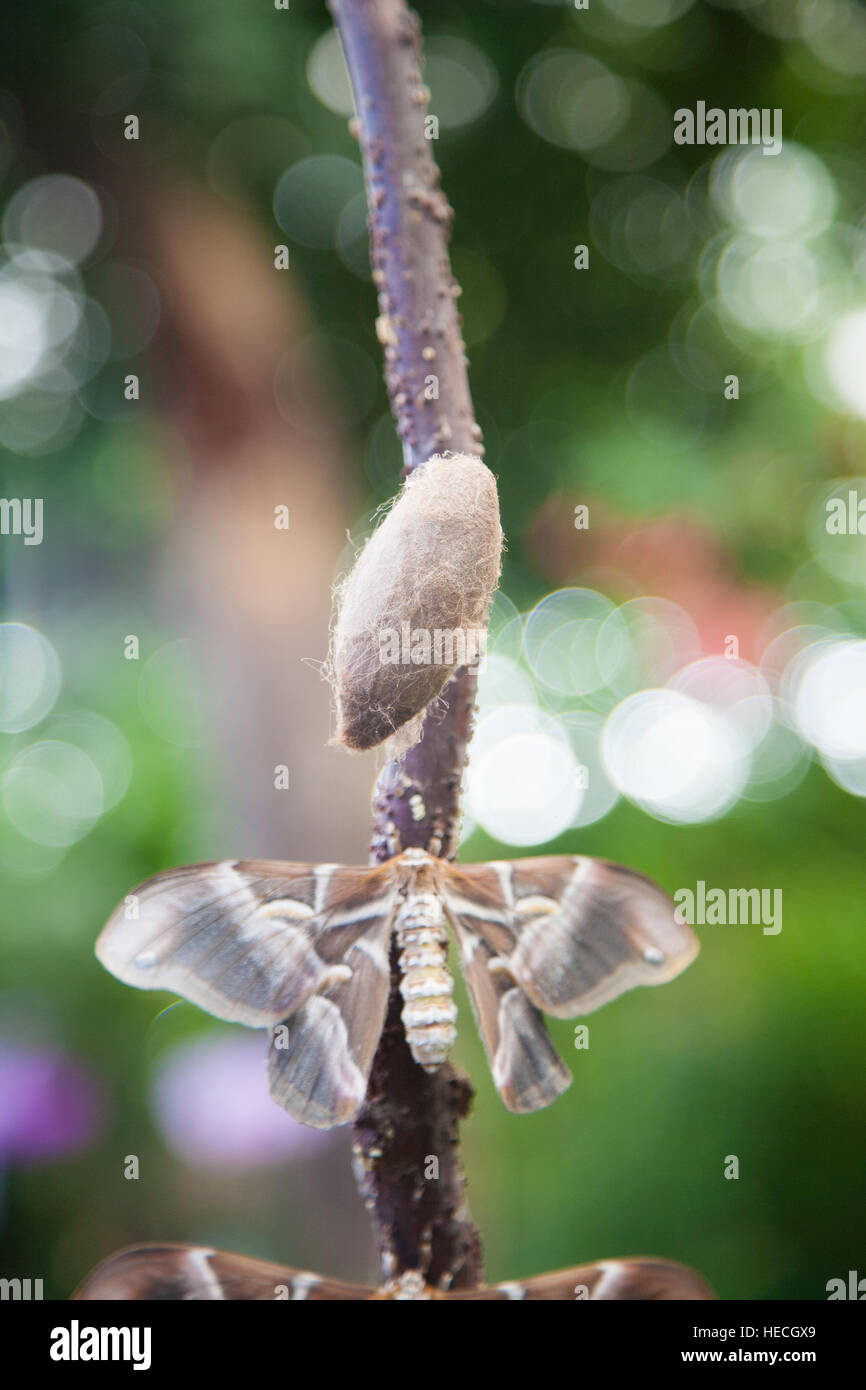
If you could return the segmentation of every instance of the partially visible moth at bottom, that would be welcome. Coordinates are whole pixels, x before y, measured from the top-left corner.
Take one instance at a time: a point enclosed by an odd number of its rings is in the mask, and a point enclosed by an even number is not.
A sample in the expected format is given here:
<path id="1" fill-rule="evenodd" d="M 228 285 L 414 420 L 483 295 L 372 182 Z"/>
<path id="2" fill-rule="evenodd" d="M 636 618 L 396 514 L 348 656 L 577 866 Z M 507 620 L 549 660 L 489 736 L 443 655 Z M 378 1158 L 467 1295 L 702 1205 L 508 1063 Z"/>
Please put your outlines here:
<path id="1" fill-rule="evenodd" d="M 627 868 L 587 857 L 557 856 L 456 866 L 418 849 L 409 849 L 377 868 L 257 861 L 223 861 L 173 869 L 144 882 L 113 914 L 97 942 L 98 959 L 118 978 L 136 987 L 174 991 L 221 1019 L 270 1030 L 269 1073 L 272 1096 L 297 1120 L 324 1129 L 351 1120 L 363 1101 L 372 1062 L 384 1023 L 390 986 L 392 941 L 398 950 L 404 1028 L 414 1059 L 431 1072 L 443 1064 L 456 1038 L 456 1010 L 446 950 L 451 933 L 498 1091 L 509 1110 L 522 1114 L 547 1106 L 568 1087 L 572 1078 L 550 1041 L 541 1013 L 570 1019 L 593 1011 L 636 985 L 669 982 L 695 958 L 699 942 L 666 895 L 648 879 Z"/>
<path id="2" fill-rule="evenodd" d="M 409 1271 L 377 1288 L 338 1281 L 304 1271 L 209 1248 L 167 1244 L 133 1247 L 111 1256 L 92 1271 L 72 1297 L 74 1301 L 542 1301 L 708 1301 L 716 1298 L 711 1288 L 695 1271 L 678 1263 L 646 1258 L 610 1259 L 542 1275 L 521 1282 L 511 1281 L 470 1290 L 445 1290 L 428 1285 L 421 1271 Z"/>

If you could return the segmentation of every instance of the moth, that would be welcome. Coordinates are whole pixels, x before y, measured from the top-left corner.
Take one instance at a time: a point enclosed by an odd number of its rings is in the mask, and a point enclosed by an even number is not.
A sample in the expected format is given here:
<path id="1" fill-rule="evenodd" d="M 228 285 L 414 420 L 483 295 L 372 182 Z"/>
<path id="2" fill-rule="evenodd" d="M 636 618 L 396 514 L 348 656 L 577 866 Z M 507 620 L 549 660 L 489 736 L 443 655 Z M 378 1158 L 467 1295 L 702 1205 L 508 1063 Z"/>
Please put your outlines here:
<path id="1" fill-rule="evenodd" d="M 541 1275 L 523 1282 L 507 1282 L 471 1290 L 449 1291 L 428 1285 L 421 1271 L 409 1271 L 377 1288 L 338 1281 L 293 1268 L 204 1247 L 165 1244 L 135 1247 L 116 1253 L 97 1267 L 71 1297 L 76 1301 L 242 1301 L 557 1301 L 660 1300 L 711 1301 L 716 1295 L 696 1272 L 678 1263 L 645 1258 L 607 1260 Z"/>
<path id="2" fill-rule="evenodd" d="M 271 1094 L 296 1120 L 323 1129 L 350 1121 L 361 1105 L 386 1014 L 394 945 L 407 1041 L 416 1062 L 430 1072 L 443 1065 L 456 1039 L 456 1011 L 446 949 L 450 929 L 497 1088 L 507 1108 L 516 1113 L 532 1112 L 553 1102 L 573 1079 L 551 1043 L 541 1013 L 564 1019 L 589 1013 L 636 985 L 668 982 L 688 965 L 698 952 L 697 937 L 676 915 L 673 903 L 654 883 L 628 868 L 586 857 L 558 856 L 457 866 L 411 847 L 377 868 L 261 861 L 223 861 L 173 869 L 148 880 L 117 908 L 98 940 L 96 954 L 110 972 L 132 986 L 176 992 L 221 1019 L 270 1030 L 269 1073 Z"/>

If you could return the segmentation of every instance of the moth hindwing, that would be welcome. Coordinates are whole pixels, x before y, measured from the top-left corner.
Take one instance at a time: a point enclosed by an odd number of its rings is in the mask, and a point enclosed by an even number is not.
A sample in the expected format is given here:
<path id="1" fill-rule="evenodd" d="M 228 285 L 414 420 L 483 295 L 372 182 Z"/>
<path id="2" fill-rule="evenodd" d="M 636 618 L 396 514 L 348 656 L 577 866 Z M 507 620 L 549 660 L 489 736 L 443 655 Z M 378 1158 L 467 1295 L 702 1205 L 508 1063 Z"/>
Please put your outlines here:
<path id="1" fill-rule="evenodd" d="M 633 986 L 670 980 L 694 958 L 699 944 L 689 928 L 677 920 L 672 902 L 653 883 L 628 869 L 589 858 L 561 856 L 456 867 L 411 848 L 377 869 L 256 861 L 227 861 L 172 870 L 146 882 L 116 910 L 99 939 L 96 953 L 107 968 L 130 985 L 175 991 L 220 1018 L 272 1030 L 269 1064 L 272 1095 L 297 1119 L 322 1128 L 351 1120 L 361 1103 L 385 1016 L 390 982 L 389 953 L 393 934 L 397 941 L 407 1039 L 417 1062 L 432 1071 L 443 1062 L 455 1038 L 455 1013 L 446 956 L 447 924 L 453 929 L 468 990 L 500 1094 L 508 1108 L 520 1114 L 547 1105 L 570 1084 L 570 1075 L 552 1046 L 541 1013 L 567 1018 L 591 1012 Z"/>
<path id="2" fill-rule="evenodd" d="M 74 1301 L 481 1301 L 712 1300 L 715 1294 L 701 1277 L 684 1265 L 655 1259 L 611 1259 L 538 1276 L 522 1282 L 507 1282 L 471 1290 L 449 1292 L 429 1286 L 420 1271 L 409 1271 L 377 1289 L 322 1277 L 286 1266 L 203 1247 L 165 1244 L 132 1247 L 109 1257 L 94 1269 L 72 1296 Z"/>

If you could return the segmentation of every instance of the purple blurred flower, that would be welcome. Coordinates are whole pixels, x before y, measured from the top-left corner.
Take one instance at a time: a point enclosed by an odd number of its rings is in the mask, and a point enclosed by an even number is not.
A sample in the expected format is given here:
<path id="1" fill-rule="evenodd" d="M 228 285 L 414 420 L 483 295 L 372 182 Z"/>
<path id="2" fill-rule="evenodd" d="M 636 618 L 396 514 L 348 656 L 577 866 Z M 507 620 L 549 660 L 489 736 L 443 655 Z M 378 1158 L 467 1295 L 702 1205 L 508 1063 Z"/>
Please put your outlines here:
<path id="1" fill-rule="evenodd" d="M 101 1125 L 103 1091 L 96 1078 L 79 1063 L 58 1049 L 17 1046 L 0 1041 L 0 1162 L 23 1160 L 49 1160 L 83 1148 L 93 1142 Z"/>
<path id="2" fill-rule="evenodd" d="M 288 1157 L 303 1157 L 317 1152 L 330 1141 L 328 1134 L 298 1124 L 270 1098 L 267 1082 L 266 1037 L 255 1033 L 212 1036 L 177 1045 L 163 1058 L 153 1082 L 151 1100 L 156 1120 L 164 1139 L 175 1154 L 190 1164 L 218 1167 L 256 1166 L 276 1163 Z"/>

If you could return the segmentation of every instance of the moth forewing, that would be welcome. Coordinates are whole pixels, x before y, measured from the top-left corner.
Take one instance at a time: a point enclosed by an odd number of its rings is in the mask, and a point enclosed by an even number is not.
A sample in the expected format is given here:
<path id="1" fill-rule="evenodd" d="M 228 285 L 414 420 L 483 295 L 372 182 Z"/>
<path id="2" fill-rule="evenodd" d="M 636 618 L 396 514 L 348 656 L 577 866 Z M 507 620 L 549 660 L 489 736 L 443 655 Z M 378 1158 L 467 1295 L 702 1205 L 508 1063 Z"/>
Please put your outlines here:
<path id="1" fill-rule="evenodd" d="M 143 883 L 115 912 L 97 942 L 97 957 L 115 976 L 140 988 L 172 990 L 223 1020 L 272 1029 L 270 1064 L 272 1094 L 293 1116 L 319 1128 L 347 1122 L 359 1107 L 384 1018 L 389 978 L 388 948 L 397 896 L 396 878 L 389 865 L 379 870 L 261 861 L 223 861 L 169 871 Z"/>
<path id="2" fill-rule="evenodd" d="M 644 1258 L 622 1258 L 605 1260 L 537 1276 L 521 1282 L 508 1282 L 482 1289 L 455 1293 L 448 1296 L 454 1300 L 542 1301 L 712 1301 L 715 1297 L 713 1290 L 693 1269 L 675 1262 Z"/>
<path id="3" fill-rule="evenodd" d="M 171 870 L 144 882 L 117 908 L 97 941 L 96 954 L 104 966 L 124 982 L 139 988 L 173 990 L 219 1018 L 261 1028 L 294 1011 L 317 987 L 327 969 L 314 947 L 316 882 L 308 865 L 234 861 L 221 861 Z"/>
<path id="4" fill-rule="evenodd" d="M 568 1018 L 594 1011 L 635 986 L 660 984 L 675 978 L 694 958 L 700 946 L 691 928 L 676 919 L 674 902 L 649 879 L 622 866 L 583 857 L 550 857 L 514 863 L 512 881 L 516 945 L 508 963 L 535 1006 L 554 1016 Z"/>
<path id="5" fill-rule="evenodd" d="M 166 1244 L 131 1247 L 110 1256 L 94 1269 L 72 1295 L 72 1301 L 361 1301 L 370 1299 L 374 1291 L 367 1287 L 322 1278 L 309 1272 L 204 1247 Z"/>

